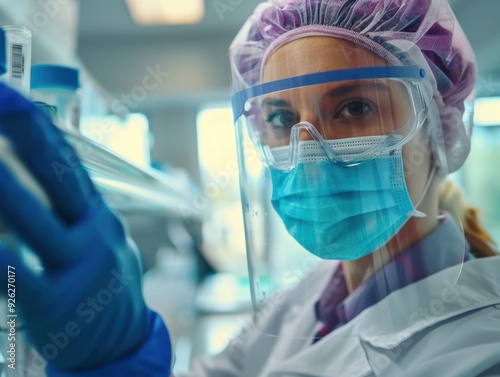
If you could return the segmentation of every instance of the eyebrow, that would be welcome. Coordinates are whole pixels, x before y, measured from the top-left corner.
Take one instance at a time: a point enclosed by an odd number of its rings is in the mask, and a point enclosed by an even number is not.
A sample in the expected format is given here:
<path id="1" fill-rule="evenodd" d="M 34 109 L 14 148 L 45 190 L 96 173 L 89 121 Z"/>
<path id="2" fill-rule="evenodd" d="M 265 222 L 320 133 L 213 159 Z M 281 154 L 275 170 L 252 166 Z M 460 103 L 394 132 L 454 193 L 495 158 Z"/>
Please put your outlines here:
<path id="1" fill-rule="evenodd" d="M 262 101 L 262 105 L 266 106 L 283 107 L 291 107 L 291 106 L 290 102 L 287 101 L 282 99 L 272 98 L 267 98 Z"/>
<path id="2" fill-rule="evenodd" d="M 363 83 L 359 83 L 345 84 L 339 87 L 329 90 L 322 98 L 334 98 L 338 96 L 342 96 L 350 93 L 357 90 L 368 87 L 375 88 L 379 90 L 383 90 L 389 93 L 389 88 L 385 84 L 378 82 L 367 82 Z M 262 102 L 262 106 L 285 107 L 293 107 L 289 101 L 277 98 L 265 98 Z"/>
<path id="3" fill-rule="evenodd" d="M 367 87 L 375 88 L 378 90 L 383 90 L 389 93 L 389 88 L 384 84 L 380 82 L 365 82 L 363 83 L 356 83 L 343 85 L 337 88 L 334 88 L 330 90 L 325 94 L 324 98 L 334 98 L 338 96 L 342 96 L 363 88 L 369 88 Z"/>

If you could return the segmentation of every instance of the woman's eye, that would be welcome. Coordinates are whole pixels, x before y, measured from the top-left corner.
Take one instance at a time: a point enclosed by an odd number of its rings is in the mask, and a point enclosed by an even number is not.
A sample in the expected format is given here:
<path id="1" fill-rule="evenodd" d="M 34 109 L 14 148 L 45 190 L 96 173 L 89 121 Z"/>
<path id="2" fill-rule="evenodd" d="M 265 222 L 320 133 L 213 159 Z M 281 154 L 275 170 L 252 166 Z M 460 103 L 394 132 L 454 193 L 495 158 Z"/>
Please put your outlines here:
<path id="1" fill-rule="evenodd" d="M 372 106 L 368 101 L 359 99 L 361 100 L 352 100 L 343 105 L 341 109 L 337 114 L 336 118 L 357 118 L 366 115 L 372 111 Z"/>
<path id="2" fill-rule="evenodd" d="M 285 110 L 277 110 L 268 115 L 266 121 L 271 128 L 279 129 L 284 128 L 290 128 L 298 122 L 296 115 L 292 112 Z"/>

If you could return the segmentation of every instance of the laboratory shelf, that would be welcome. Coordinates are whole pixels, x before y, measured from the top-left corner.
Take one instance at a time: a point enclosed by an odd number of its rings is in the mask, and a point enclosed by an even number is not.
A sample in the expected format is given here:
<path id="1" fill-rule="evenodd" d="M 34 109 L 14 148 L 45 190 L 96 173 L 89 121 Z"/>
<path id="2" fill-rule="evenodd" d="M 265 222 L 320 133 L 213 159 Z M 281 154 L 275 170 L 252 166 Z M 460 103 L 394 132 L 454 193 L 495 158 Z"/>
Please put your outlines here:
<path id="1" fill-rule="evenodd" d="M 62 130 L 67 140 L 75 149 L 79 155 L 85 168 L 98 188 L 103 194 L 110 206 L 120 211 L 144 212 L 171 217 L 179 217 L 199 220 L 203 217 L 205 208 L 194 207 L 195 200 L 201 193 L 195 186 L 185 179 L 180 178 L 174 175 L 170 175 L 151 168 L 140 167 L 94 141 L 80 134 L 70 130 Z"/>

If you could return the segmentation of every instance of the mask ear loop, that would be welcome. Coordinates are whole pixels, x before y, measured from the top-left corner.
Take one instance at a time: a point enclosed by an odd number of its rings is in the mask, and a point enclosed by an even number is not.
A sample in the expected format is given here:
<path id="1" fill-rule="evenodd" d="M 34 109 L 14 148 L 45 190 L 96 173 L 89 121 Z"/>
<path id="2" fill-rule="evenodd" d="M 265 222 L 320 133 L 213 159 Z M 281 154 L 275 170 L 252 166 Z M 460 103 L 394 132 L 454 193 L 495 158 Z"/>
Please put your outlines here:
<path id="1" fill-rule="evenodd" d="M 434 164 L 428 175 L 427 181 L 425 186 L 419 199 L 414 207 L 415 208 L 411 211 L 407 213 L 408 217 L 414 217 L 423 218 L 427 216 L 426 214 L 418 210 L 417 209 L 421 203 L 427 192 L 429 188 L 437 168 Z"/>

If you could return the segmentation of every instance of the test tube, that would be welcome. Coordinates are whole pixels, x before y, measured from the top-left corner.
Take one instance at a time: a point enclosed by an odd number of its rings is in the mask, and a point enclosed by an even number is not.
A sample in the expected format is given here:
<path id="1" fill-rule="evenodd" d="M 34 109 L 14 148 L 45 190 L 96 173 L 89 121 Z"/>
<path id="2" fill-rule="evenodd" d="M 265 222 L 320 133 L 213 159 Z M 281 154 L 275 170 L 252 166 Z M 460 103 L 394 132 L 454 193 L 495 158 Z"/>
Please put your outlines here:
<path id="1" fill-rule="evenodd" d="M 2 27 L 5 33 L 5 42 L 7 62 L 7 71 L 3 78 L 9 85 L 15 88 L 25 95 L 29 97 L 30 87 L 31 57 L 32 39 L 31 31 L 27 27 L 12 26 L 11 25 Z"/>

